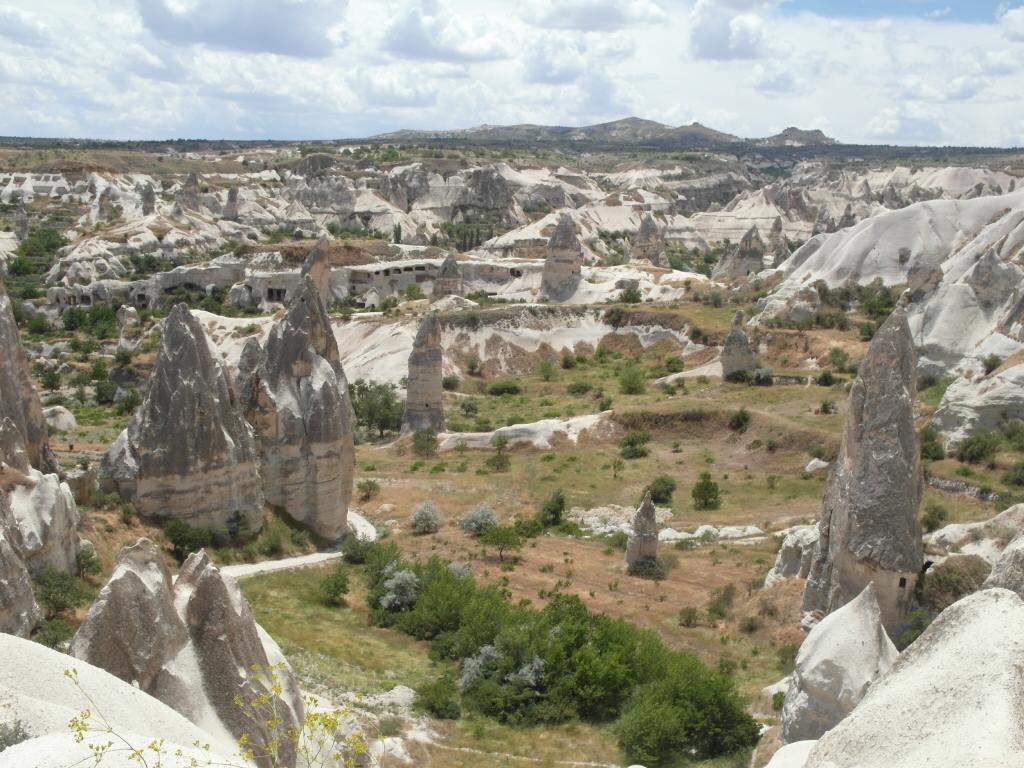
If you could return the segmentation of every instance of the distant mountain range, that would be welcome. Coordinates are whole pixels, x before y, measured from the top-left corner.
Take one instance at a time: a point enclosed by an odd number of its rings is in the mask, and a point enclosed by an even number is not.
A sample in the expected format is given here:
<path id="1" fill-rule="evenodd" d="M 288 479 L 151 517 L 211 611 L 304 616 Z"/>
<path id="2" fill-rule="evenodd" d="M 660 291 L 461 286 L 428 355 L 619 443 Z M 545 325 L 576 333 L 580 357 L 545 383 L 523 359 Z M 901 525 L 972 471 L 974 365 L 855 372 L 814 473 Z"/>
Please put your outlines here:
<path id="1" fill-rule="evenodd" d="M 507 142 L 581 142 L 633 144 L 700 149 L 710 149 L 729 144 L 759 145 L 768 147 L 838 145 L 838 141 L 828 137 L 819 130 L 804 130 L 791 127 L 774 136 L 762 139 L 745 139 L 712 129 L 695 122 L 688 126 L 674 127 L 635 117 L 584 127 L 547 126 L 528 124 L 509 126 L 483 125 L 465 129 L 441 130 L 401 130 L 369 137 L 370 141 L 383 142 L 451 141 L 488 143 Z"/>

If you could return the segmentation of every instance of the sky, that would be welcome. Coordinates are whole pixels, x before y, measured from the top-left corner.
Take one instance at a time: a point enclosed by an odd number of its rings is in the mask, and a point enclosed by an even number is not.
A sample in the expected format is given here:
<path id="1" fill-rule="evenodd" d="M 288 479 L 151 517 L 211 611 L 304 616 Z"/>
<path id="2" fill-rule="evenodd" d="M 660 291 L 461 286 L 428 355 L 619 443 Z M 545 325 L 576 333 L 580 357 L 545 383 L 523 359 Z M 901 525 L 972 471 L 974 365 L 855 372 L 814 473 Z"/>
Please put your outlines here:
<path id="1" fill-rule="evenodd" d="M 637 116 L 674 126 L 696 122 L 744 137 L 768 137 L 789 126 L 818 129 L 846 143 L 994 146 L 1024 146 L 1024 4 L 983 0 L 451 0 L 0 0 L 0 135 L 124 139 L 335 139 L 361 137 L 404 128 L 442 129 L 526 123 L 578 126 Z"/>

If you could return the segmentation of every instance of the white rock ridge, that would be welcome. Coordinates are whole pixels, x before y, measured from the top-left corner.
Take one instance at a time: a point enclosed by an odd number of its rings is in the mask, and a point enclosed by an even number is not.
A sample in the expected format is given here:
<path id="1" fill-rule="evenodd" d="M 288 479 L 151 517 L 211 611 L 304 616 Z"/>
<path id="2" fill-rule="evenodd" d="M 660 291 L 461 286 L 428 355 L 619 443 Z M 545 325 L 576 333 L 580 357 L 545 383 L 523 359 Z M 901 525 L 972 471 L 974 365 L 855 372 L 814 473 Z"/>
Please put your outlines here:
<path id="1" fill-rule="evenodd" d="M 780 737 L 783 744 L 819 738 L 855 709 L 872 684 L 892 666 L 899 653 L 881 625 L 881 616 L 873 587 L 870 583 L 856 599 L 826 617 L 813 628 L 798 652 L 794 674 L 787 693 L 780 724 Z"/>

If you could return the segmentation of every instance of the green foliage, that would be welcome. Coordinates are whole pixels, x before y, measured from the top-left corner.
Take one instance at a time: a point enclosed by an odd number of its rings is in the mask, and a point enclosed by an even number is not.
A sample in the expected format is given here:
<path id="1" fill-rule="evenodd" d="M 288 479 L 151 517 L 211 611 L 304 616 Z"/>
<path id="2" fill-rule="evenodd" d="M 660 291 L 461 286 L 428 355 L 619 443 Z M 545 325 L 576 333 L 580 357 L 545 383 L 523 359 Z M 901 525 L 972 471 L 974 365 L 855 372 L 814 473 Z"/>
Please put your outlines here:
<path id="1" fill-rule="evenodd" d="M 991 354 L 983 360 L 986 375 L 991 373 L 1001 366 L 1003 362 L 1003 358 L 995 354 Z"/>
<path id="2" fill-rule="evenodd" d="M 745 432 L 751 420 L 751 415 L 746 408 L 741 408 L 732 414 L 729 419 L 729 423 L 730 429 L 739 433 Z"/>
<path id="3" fill-rule="evenodd" d="M 942 460 L 946 457 L 946 452 L 941 443 L 936 440 L 934 440 L 920 442 L 920 447 L 921 459 L 937 461 Z"/>
<path id="4" fill-rule="evenodd" d="M 164 534 L 172 546 L 172 553 L 181 563 L 191 554 L 209 546 L 211 542 L 211 535 L 209 530 L 198 528 L 193 528 L 183 521 L 175 519 L 169 519 L 164 522 L 162 529 Z"/>
<path id="5" fill-rule="evenodd" d="M 510 381 L 496 382 L 490 385 L 488 389 L 488 394 L 492 396 L 500 396 L 505 394 L 514 395 L 521 395 L 521 387 L 516 382 Z"/>
<path id="6" fill-rule="evenodd" d="M 676 480 L 667 475 L 660 475 L 653 480 L 647 489 L 651 494 L 652 501 L 657 504 L 666 504 L 671 502 L 673 493 L 676 490 L 677 484 Z"/>
<path id="7" fill-rule="evenodd" d="M 547 501 L 542 505 L 538 518 L 542 525 L 546 527 L 556 526 L 561 523 L 566 505 L 566 498 L 563 490 L 560 488 L 553 492 Z"/>
<path id="8" fill-rule="evenodd" d="M 628 459 L 634 459 L 646 457 L 648 453 L 646 446 L 651 437 L 650 433 L 641 431 L 629 431 L 619 442 L 622 457 Z"/>
<path id="9" fill-rule="evenodd" d="M 32 737 L 23 728 L 20 720 L 16 720 L 10 723 L 0 724 L 0 754 L 9 747 L 13 746 L 27 740 Z"/>
<path id="10" fill-rule="evenodd" d="M 364 479 L 358 483 L 356 487 L 360 494 L 360 500 L 367 501 L 380 492 L 380 486 L 377 481 L 370 479 Z"/>
<path id="11" fill-rule="evenodd" d="M 480 506 L 466 511 L 457 524 L 463 530 L 475 536 L 480 536 L 489 529 L 498 525 L 498 518 L 493 508 L 487 504 L 481 504 Z"/>
<path id="12" fill-rule="evenodd" d="M 568 394 L 577 396 L 586 394 L 593 389 L 592 385 L 588 382 L 584 381 L 579 381 L 571 383 L 567 387 Z"/>
<path id="13" fill-rule="evenodd" d="M 445 391 L 453 391 L 457 390 L 460 381 L 459 376 L 444 376 L 442 379 L 442 386 Z"/>
<path id="14" fill-rule="evenodd" d="M 873 337 L 876 330 L 876 326 L 874 322 L 867 321 L 859 324 L 858 329 L 861 341 L 870 341 Z"/>
<path id="15" fill-rule="evenodd" d="M 398 399 L 396 388 L 393 384 L 366 381 L 361 378 L 350 384 L 350 395 L 357 422 L 371 429 L 376 429 L 382 438 L 386 432 L 396 432 L 401 429 L 404 413 L 404 404 Z"/>
<path id="16" fill-rule="evenodd" d="M 1024 462 L 1018 462 L 1009 470 L 1002 475 L 1002 482 L 1005 484 L 1019 487 L 1024 486 Z"/>
<path id="17" fill-rule="evenodd" d="M 612 307 L 604 312 L 603 318 L 605 323 L 613 327 L 618 327 L 624 324 L 626 319 L 626 315 L 625 310 L 620 307 Z M 600 353 L 601 349 L 600 346 L 598 352 Z"/>
<path id="18" fill-rule="evenodd" d="M 110 405 L 114 403 L 117 392 L 117 386 L 114 382 L 108 381 L 98 381 L 94 387 L 96 402 L 101 405 Z"/>
<path id="19" fill-rule="evenodd" d="M 635 577 L 653 580 L 663 580 L 668 574 L 668 569 L 665 563 L 661 559 L 656 556 L 647 555 L 638 558 L 628 565 L 627 570 L 628 574 Z"/>
<path id="20" fill-rule="evenodd" d="M 403 292 L 407 300 L 422 300 L 427 298 L 420 285 L 413 283 L 406 287 Z"/>
<path id="21" fill-rule="evenodd" d="M 498 550 L 500 560 L 504 562 L 504 553 L 511 551 L 519 551 L 522 547 L 522 540 L 516 532 L 513 526 L 491 526 L 484 531 L 479 538 L 480 543 L 485 546 L 492 547 Z"/>
<path id="22" fill-rule="evenodd" d="M 991 566 L 981 558 L 975 555 L 954 555 L 925 572 L 923 587 L 920 592 L 920 601 L 922 606 L 936 611 L 942 611 L 962 598 L 979 590 L 991 571 Z"/>
<path id="23" fill-rule="evenodd" d="M 36 577 L 34 588 L 36 600 L 51 619 L 66 618 L 76 610 L 86 604 L 92 598 L 92 592 L 89 586 L 71 574 L 64 571 L 57 570 L 51 563 L 47 563 L 43 571 Z"/>
<path id="24" fill-rule="evenodd" d="M 573 369 L 576 367 L 577 363 L 575 356 L 570 354 L 564 354 L 561 359 L 561 368 L 567 370 Z"/>
<path id="25" fill-rule="evenodd" d="M 365 564 L 367 553 L 373 544 L 372 541 L 362 539 L 356 535 L 349 535 L 343 542 L 341 548 L 342 557 L 346 563 L 358 565 Z"/>
<path id="26" fill-rule="evenodd" d="M 624 289 L 620 295 L 618 300 L 624 303 L 631 304 L 636 304 L 642 302 L 642 295 L 638 287 L 629 287 Z"/>
<path id="27" fill-rule="evenodd" d="M 62 378 L 60 374 L 54 367 L 46 370 L 40 378 L 40 382 L 46 391 L 57 391 L 61 386 L 62 382 Z"/>
<path id="28" fill-rule="evenodd" d="M 424 712 L 437 719 L 458 719 L 461 714 L 457 689 L 454 680 L 448 676 L 444 676 L 439 679 L 422 684 L 416 690 L 416 696 L 414 700 L 414 706 Z"/>
<path id="29" fill-rule="evenodd" d="M 556 377 L 556 367 L 552 361 L 544 360 L 537 365 L 536 372 L 544 381 L 550 381 Z"/>
<path id="30" fill-rule="evenodd" d="M 118 415 L 124 416 L 133 414 L 142 403 L 142 397 L 139 391 L 131 387 L 121 399 L 116 402 L 115 411 Z"/>
<path id="31" fill-rule="evenodd" d="M 799 645 L 795 644 L 791 644 L 779 647 L 776 653 L 777 657 L 779 669 L 787 673 L 791 672 L 795 667 L 796 656 L 799 650 Z"/>
<path id="32" fill-rule="evenodd" d="M 472 400 L 464 400 L 460 402 L 459 407 L 463 414 L 468 417 L 478 414 L 479 410 L 478 404 Z"/>
<path id="33" fill-rule="evenodd" d="M 932 615 L 928 609 L 922 608 L 914 611 L 910 614 L 911 624 L 910 628 L 902 634 L 896 644 L 900 651 L 904 650 L 916 640 L 928 627 L 932 621 Z"/>
<path id="34" fill-rule="evenodd" d="M 830 387 L 834 385 L 837 380 L 831 370 L 825 370 L 815 379 L 815 383 L 824 387 Z"/>
<path id="35" fill-rule="evenodd" d="M 320 581 L 318 587 L 326 602 L 330 605 L 338 606 L 344 604 L 346 596 L 349 592 L 349 572 L 347 566 L 339 562 L 326 577 Z"/>
<path id="36" fill-rule="evenodd" d="M 544 524 L 538 519 L 530 519 L 526 520 L 518 520 L 514 523 L 513 528 L 520 537 L 524 539 L 536 538 L 544 532 Z"/>
<path id="37" fill-rule="evenodd" d="M 619 389 L 622 394 L 633 395 L 643 394 L 647 388 L 647 378 L 643 370 L 634 365 L 629 365 L 622 370 L 618 378 Z"/>
<path id="38" fill-rule="evenodd" d="M 948 510 L 940 504 L 933 501 L 926 505 L 925 510 L 920 519 L 921 524 L 924 530 L 929 533 L 937 530 L 943 526 L 949 515 Z"/>
<path id="39" fill-rule="evenodd" d="M 412 442 L 412 450 L 416 455 L 424 457 L 436 454 L 439 444 L 436 430 L 430 427 L 418 430 L 413 433 Z"/>
<path id="40" fill-rule="evenodd" d="M 695 508 L 699 510 L 715 509 L 719 508 L 721 502 L 720 495 L 720 489 L 717 483 L 712 480 L 710 472 L 702 472 L 699 480 L 694 486 L 691 492 L 694 502 Z"/>
<path id="41" fill-rule="evenodd" d="M 699 624 L 700 616 L 700 610 L 695 607 L 685 607 L 679 610 L 679 625 L 688 628 L 694 628 Z"/>
<path id="42" fill-rule="evenodd" d="M 1000 442 L 999 435 L 982 429 L 965 438 L 956 448 L 956 455 L 958 460 L 966 463 L 975 464 L 992 462 L 995 458 Z"/>
<path id="43" fill-rule="evenodd" d="M 76 555 L 76 563 L 80 577 L 99 574 L 101 570 L 101 563 L 94 551 L 82 548 Z"/>
<path id="44" fill-rule="evenodd" d="M 57 649 L 72 638 L 77 630 L 65 617 L 45 620 L 40 628 L 32 638 L 32 640 L 52 649 Z"/>
<path id="45" fill-rule="evenodd" d="M 441 529 L 445 522 L 445 518 L 436 505 L 429 501 L 425 501 L 416 506 L 410 519 L 410 526 L 414 533 L 423 535 L 424 534 L 435 533 Z"/>
<path id="46" fill-rule="evenodd" d="M 786 694 L 787 693 L 780 691 L 773 693 L 772 702 L 773 711 L 780 712 L 783 708 L 785 702 Z"/>

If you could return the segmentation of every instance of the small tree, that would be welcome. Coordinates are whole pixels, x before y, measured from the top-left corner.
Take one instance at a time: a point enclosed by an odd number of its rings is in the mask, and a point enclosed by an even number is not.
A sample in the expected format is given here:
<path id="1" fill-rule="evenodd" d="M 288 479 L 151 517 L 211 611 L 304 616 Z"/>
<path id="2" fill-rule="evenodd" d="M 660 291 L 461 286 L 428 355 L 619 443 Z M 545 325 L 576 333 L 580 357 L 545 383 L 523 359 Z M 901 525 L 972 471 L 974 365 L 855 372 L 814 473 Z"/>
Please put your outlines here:
<path id="1" fill-rule="evenodd" d="M 648 487 L 653 502 L 659 504 L 665 504 L 671 502 L 672 496 L 677 486 L 676 480 L 667 475 L 659 475 Z"/>
<path id="2" fill-rule="evenodd" d="M 642 295 L 638 287 L 629 287 L 622 291 L 620 295 L 619 300 L 624 303 L 631 304 L 640 303 L 642 300 Z"/>
<path id="3" fill-rule="evenodd" d="M 510 468 L 511 462 L 510 457 L 504 453 L 505 448 L 509 445 L 510 439 L 508 435 L 499 433 L 494 436 L 491 441 L 491 445 L 496 449 L 496 455 L 490 457 L 485 461 L 485 465 L 490 469 L 497 472 L 505 472 Z"/>
<path id="4" fill-rule="evenodd" d="M 710 472 L 701 473 L 700 479 L 694 486 L 691 493 L 694 500 L 695 509 L 717 509 L 720 505 L 720 489 L 717 483 L 712 480 Z"/>
<path id="5" fill-rule="evenodd" d="M 617 479 L 619 474 L 625 467 L 625 463 L 620 459 L 616 458 L 611 462 L 611 466 L 613 473 L 613 479 Z"/>
<path id="6" fill-rule="evenodd" d="M 421 534 L 435 533 L 441 529 L 445 522 L 444 516 L 437 507 L 431 501 L 426 501 L 416 506 L 410 519 L 410 525 L 414 533 Z"/>
<path id="7" fill-rule="evenodd" d="M 556 367 L 551 361 L 545 360 L 538 364 L 537 369 L 536 369 L 539 376 L 545 381 L 550 381 L 556 377 Z"/>
<path id="8" fill-rule="evenodd" d="M 412 447 L 413 452 L 419 456 L 430 456 L 436 454 L 439 445 L 437 437 L 437 432 L 432 428 L 427 428 L 418 430 L 413 434 Z"/>
<path id="9" fill-rule="evenodd" d="M 407 300 L 421 300 L 427 298 L 421 287 L 417 284 L 413 283 L 406 287 L 403 292 Z"/>
<path id="10" fill-rule="evenodd" d="M 743 433 L 749 424 L 752 416 L 746 408 L 741 408 L 730 416 L 729 423 L 730 428 L 736 432 Z"/>
<path id="11" fill-rule="evenodd" d="M 48 391 L 57 391 L 61 386 L 62 382 L 62 378 L 59 372 L 55 369 L 51 368 L 46 370 L 41 377 L 41 385 Z"/>
<path id="12" fill-rule="evenodd" d="M 35 585 L 36 599 L 51 618 L 63 618 L 70 614 L 87 603 L 91 596 L 91 592 L 87 585 L 69 573 L 58 570 L 48 562 L 41 574 L 36 578 Z"/>
<path id="13" fill-rule="evenodd" d="M 496 548 L 499 554 L 499 560 L 503 561 L 503 554 L 509 551 L 520 551 L 523 543 L 513 527 L 494 526 L 486 530 L 480 537 L 480 541 L 483 545 Z"/>
<path id="14" fill-rule="evenodd" d="M 345 604 L 345 597 L 349 591 L 349 572 L 344 563 L 337 563 L 331 573 L 319 582 L 319 589 L 328 604 L 336 606 Z"/>
<path id="15" fill-rule="evenodd" d="M 380 484 L 371 479 L 366 479 L 361 481 L 357 485 L 357 489 L 360 493 L 360 497 L 362 501 L 367 501 L 380 492 Z"/>
<path id="16" fill-rule="evenodd" d="M 562 489 L 557 489 L 543 505 L 540 512 L 539 518 L 542 524 L 546 526 L 556 526 L 561 523 L 566 504 L 566 500 L 565 495 Z"/>
<path id="17" fill-rule="evenodd" d="M 620 392 L 623 394 L 636 395 L 642 394 L 646 391 L 647 385 L 647 380 L 644 371 L 635 366 L 631 365 L 625 368 L 620 374 L 618 380 Z"/>

